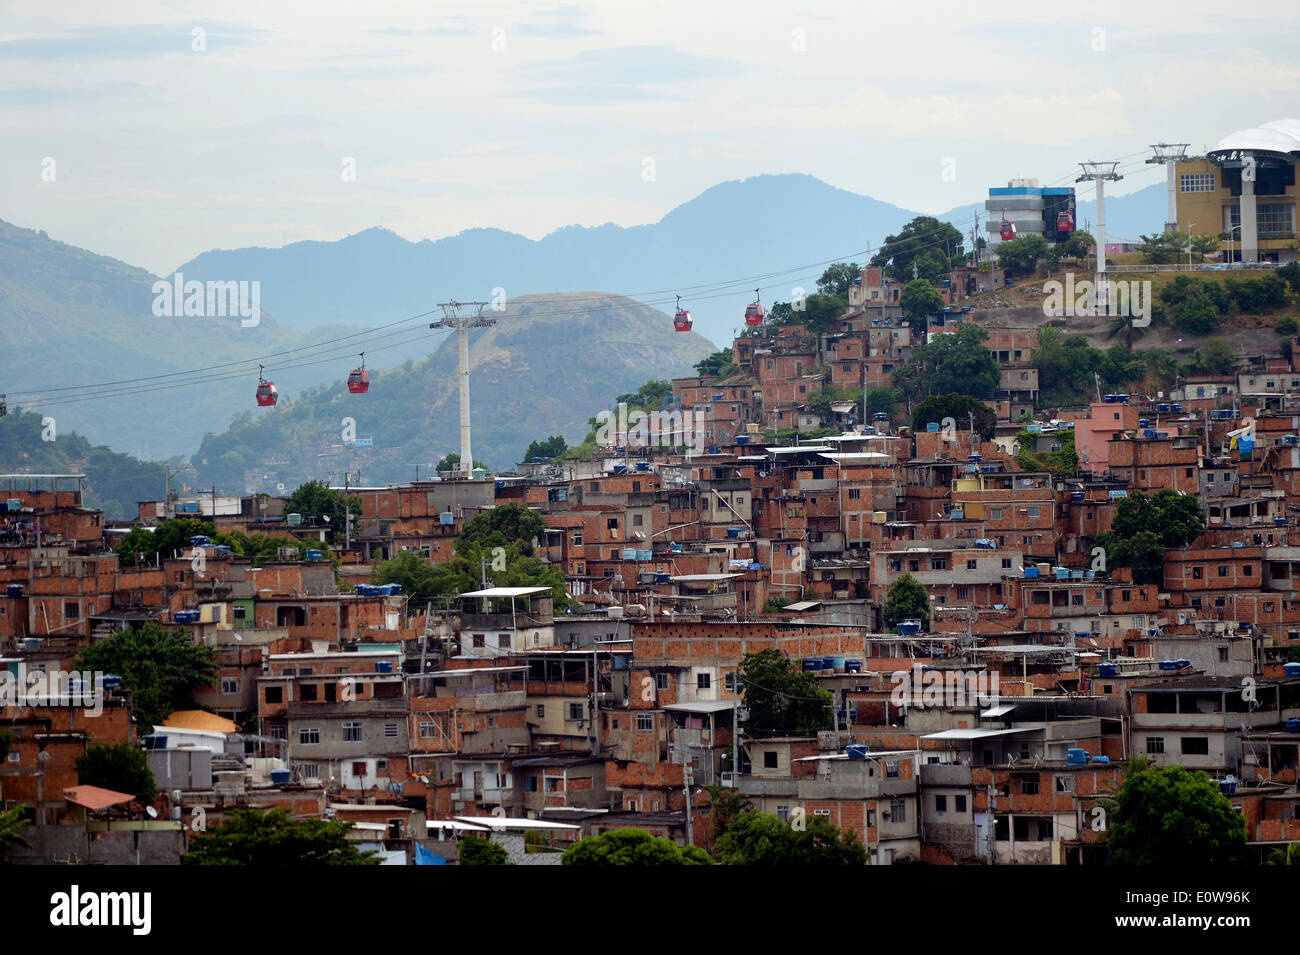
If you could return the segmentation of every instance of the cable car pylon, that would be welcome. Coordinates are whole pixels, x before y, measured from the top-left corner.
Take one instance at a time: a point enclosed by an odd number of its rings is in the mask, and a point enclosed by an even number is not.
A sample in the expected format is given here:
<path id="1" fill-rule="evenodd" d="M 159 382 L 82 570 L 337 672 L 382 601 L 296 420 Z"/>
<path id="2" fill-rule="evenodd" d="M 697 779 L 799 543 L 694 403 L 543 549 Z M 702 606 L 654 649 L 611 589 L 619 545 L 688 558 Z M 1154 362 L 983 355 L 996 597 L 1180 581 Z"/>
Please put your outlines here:
<path id="1" fill-rule="evenodd" d="M 460 454 L 459 475 L 465 478 L 472 478 L 473 462 L 471 444 L 469 372 L 468 329 L 473 328 L 490 327 L 497 323 L 496 319 L 484 317 L 483 310 L 492 303 L 479 301 L 462 303 L 453 301 L 437 304 L 444 312 L 442 319 L 429 323 L 429 329 L 446 328 L 455 329 L 457 336 L 457 376 L 459 403 Z M 461 309 L 474 309 L 473 314 L 462 313 Z"/>

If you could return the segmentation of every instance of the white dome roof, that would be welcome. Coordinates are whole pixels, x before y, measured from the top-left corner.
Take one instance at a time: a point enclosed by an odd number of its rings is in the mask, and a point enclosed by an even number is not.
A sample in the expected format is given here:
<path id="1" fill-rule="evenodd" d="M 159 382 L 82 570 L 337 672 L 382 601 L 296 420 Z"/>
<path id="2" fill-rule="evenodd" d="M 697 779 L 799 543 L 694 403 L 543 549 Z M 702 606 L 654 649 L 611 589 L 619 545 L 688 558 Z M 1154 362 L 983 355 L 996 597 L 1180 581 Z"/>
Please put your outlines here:
<path id="1" fill-rule="evenodd" d="M 1208 151 L 1212 159 L 1216 154 L 1244 150 L 1282 154 L 1300 154 L 1300 119 L 1281 119 L 1257 127 L 1240 130 L 1225 137 Z"/>

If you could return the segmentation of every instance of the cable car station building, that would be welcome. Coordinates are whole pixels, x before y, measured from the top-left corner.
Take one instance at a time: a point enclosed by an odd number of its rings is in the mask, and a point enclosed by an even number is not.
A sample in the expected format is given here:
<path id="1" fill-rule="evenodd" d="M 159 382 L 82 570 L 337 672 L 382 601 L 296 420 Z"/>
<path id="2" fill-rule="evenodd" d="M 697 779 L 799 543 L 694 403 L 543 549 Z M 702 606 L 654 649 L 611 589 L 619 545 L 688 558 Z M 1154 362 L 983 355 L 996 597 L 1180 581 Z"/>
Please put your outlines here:
<path id="1" fill-rule="evenodd" d="M 1060 243 L 1069 240 L 1075 226 L 1075 191 L 1073 187 L 1040 187 L 1037 179 L 1011 179 L 1006 188 L 990 188 L 985 205 L 988 218 L 986 227 L 991 248 L 1005 241 L 1029 234 L 1040 235 L 1050 243 Z"/>
<path id="2" fill-rule="evenodd" d="M 1178 232 L 1219 233 L 1222 260 L 1252 262 L 1266 260 L 1281 263 L 1295 260 L 1296 254 L 1292 246 L 1296 238 L 1296 163 L 1300 156 L 1300 119 L 1283 119 L 1227 135 L 1203 156 L 1176 163 L 1176 201 Z"/>

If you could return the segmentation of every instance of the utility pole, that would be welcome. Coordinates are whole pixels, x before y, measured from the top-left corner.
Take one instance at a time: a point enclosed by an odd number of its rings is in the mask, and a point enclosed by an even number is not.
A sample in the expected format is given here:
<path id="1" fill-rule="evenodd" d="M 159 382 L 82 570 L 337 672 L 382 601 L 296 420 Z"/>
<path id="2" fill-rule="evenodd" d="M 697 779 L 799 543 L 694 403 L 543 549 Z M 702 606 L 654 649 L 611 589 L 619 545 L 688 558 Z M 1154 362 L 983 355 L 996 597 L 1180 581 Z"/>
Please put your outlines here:
<path id="1" fill-rule="evenodd" d="M 686 830 L 688 846 L 694 846 L 693 834 L 692 803 L 691 791 L 693 780 L 693 767 L 688 759 L 689 747 L 684 747 L 682 751 L 683 773 L 683 785 L 686 803 Z"/>
<path id="2" fill-rule="evenodd" d="M 1123 178 L 1115 171 L 1118 166 L 1117 162 L 1081 162 L 1082 173 L 1075 182 L 1094 181 L 1096 189 L 1097 224 L 1096 229 L 1097 261 L 1094 279 L 1094 303 L 1099 308 L 1107 306 L 1109 298 L 1106 271 L 1106 248 L 1103 181 L 1117 181 Z"/>
<path id="3" fill-rule="evenodd" d="M 429 328 L 451 328 L 456 330 L 458 347 L 457 376 L 459 398 L 460 474 L 467 479 L 472 476 L 473 462 L 471 446 L 468 332 L 470 328 L 489 327 L 496 324 L 496 319 L 483 318 L 483 310 L 492 303 L 486 302 L 459 303 L 453 300 L 446 303 L 437 303 L 444 313 L 443 318 L 429 324 Z M 461 309 L 474 309 L 474 314 L 462 314 Z"/>
<path id="4" fill-rule="evenodd" d="M 1167 166 L 1167 215 L 1164 230 L 1167 235 L 1177 230 L 1176 185 L 1176 163 L 1186 160 L 1187 143 L 1172 144 L 1160 143 L 1151 145 L 1153 156 L 1144 161 L 1149 164 L 1159 164 Z"/>

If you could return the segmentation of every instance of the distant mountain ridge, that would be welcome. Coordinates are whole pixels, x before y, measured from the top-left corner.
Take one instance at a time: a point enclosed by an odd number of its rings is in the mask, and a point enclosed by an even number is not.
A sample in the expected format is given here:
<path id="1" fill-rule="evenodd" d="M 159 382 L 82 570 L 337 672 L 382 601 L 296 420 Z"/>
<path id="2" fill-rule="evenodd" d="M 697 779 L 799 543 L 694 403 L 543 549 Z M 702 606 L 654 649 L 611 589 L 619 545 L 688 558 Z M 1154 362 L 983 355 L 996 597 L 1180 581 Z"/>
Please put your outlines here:
<path id="1" fill-rule="evenodd" d="M 700 332 L 720 346 L 728 343 L 753 292 L 739 282 L 724 291 L 707 291 L 693 301 L 689 287 L 723 283 L 753 275 L 784 274 L 760 280 L 766 301 L 789 300 L 795 286 L 811 290 L 827 258 L 849 258 L 869 246 L 875 248 L 919 213 L 832 186 L 805 174 L 759 176 L 715 185 L 651 225 L 563 226 L 537 241 L 500 229 L 472 229 L 447 238 L 414 242 L 377 227 L 331 242 L 300 242 L 284 247 L 205 252 L 179 268 L 189 278 L 232 280 L 252 277 L 262 280 L 263 302 L 285 323 L 306 329 L 327 323 L 372 325 L 417 312 L 450 298 L 487 300 L 498 288 L 507 295 L 575 292 L 596 287 L 667 307 L 679 288 Z M 1107 201 L 1108 236 L 1130 238 L 1162 228 L 1165 190 L 1159 185 Z M 976 210 L 984 222 L 983 202 L 961 206 L 938 216 L 968 235 Z M 1095 220 L 1090 187 L 1079 192 L 1078 223 Z"/>

